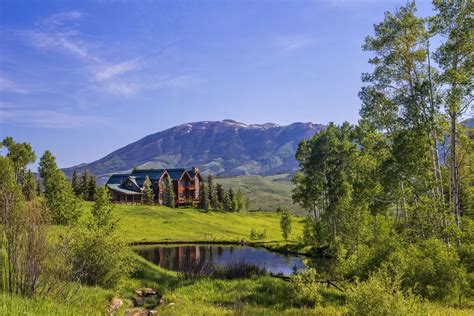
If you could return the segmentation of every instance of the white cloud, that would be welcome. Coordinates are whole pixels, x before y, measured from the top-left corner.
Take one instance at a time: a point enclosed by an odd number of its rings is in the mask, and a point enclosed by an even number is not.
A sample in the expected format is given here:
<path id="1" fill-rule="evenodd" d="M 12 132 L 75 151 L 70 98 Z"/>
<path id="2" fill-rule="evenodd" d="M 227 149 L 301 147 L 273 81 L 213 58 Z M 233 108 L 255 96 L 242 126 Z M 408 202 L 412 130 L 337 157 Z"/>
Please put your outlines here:
<path id="1" fill-rule="evenodd" d="M 15 83 L 11 81 L 0 75 L 0 91 L 17 93 L 22 94 L 27 94 L 28 92 L 27 90 L 21 87 Z"/>
<path id="2" fill-rule="evenodd" d="M 168 77 L 155 78 L 149 75 L 139 76 L 138 71 L 144 68 L 146 60 L 152 57 L 142 57 L 138 56 L 130 59 L 114 62 L 110 62 L 107 57 L 100 54 L 101 50 L 97 49 L 104 45 L 97 43 L 91 43 L 78 29 L 78 23 L 84 15 L 81 11 L 68 11 L 49 16 L 36 25 L 36 28 L 22 33 L 25 39 L 33 46 L 39 49 L 56 51 L 66 53 L 80 61 L 86 74 L 90 77 L 89 82 L 93 87 L 114 95 L 125 96 L 129 96 L 137 93 L 140 91 L 158 89 L 165 87 L 183 87 L 188 85 L 195 81 L 194 77 L 190 75 L 180 75 Z M 119 51 L 116 55 L 120 55 Z"/>
<path id="3" fill-rule="evenodd" d="M 25 126 L 49 128 L 77 128 L 92 125 L 103 124 L 107 121 L 105 118 L 93 116 L 72 114 L 50 110 L 46 110 L 24 109 L 25 108 L 16 109 L 5 107 L 0 108 L 0 122 Z"/>
<path id="4" fill-rule="evenodd" d="M 45 27 L 53 27 L 61 25 L 68 21 L 80 19 L 83 15 L 82 11 L 74 10 L 70 11 L 60 12 L 49 16 L 41 22 L 41 25 Z"/>
<path id="5" fill-rule="evenodd" d="M 309 35 L 299 34 L 289 34 L 287 35 L 279 35 L 274 38 L 275 44 L 282 49 L 287 51 L 291 51 L 300 49 L 305 48 L 315 43 L 315 39 Z"/>
<path id="6" fill-rule="evenodd" d="M 102 81 L 106 80 L 111 79 L 116 76 L 139 68 L 140 63 L 135 59 L 128 61 L 119 63 L 100 66 L 98 70 L 96 71 L 95 76 L 98 81 Z"/>

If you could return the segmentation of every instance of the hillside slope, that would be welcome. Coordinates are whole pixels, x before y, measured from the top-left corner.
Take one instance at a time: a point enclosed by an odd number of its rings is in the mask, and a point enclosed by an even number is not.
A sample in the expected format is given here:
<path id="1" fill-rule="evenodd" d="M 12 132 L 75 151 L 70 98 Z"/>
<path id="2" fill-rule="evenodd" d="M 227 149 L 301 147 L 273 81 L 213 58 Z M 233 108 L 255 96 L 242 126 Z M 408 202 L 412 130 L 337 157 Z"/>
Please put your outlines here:
<path id="1" fill-rule="evenodd" d="M 290 209 L 293 213 L 302 215 L 307 213 L 298 205 L 293 203 L 291 196 L 291 192 L 293 188 L 293 184 L 291 182 L 291 176 L 288 174 L 278 174 L 280 175 L 264 176 L 241 176 L 225 178 L 219 178 L 215 179 L 215 182 L 221 184 L 226 189 L 231 188 L 236 191 L 240 190 L 248 200 L 249 204 L 248 209 L 253 210 L 274 211 L 277 207 Z"/>
<path id="2" fill-rule="evenodd" d="M 94 162 L 63 169 L 69 176 L 74 169 L 80 172 L 86 169 L 100 179 L 106 178 L 110 173 L 125 172 L 135 167 L 144 168 L 165 168 L 198 166 L 204 173 L 210 172 L 214 174 L 229 176 L 246 175 L 267 175 L 294 171 L 297 166 L 294 156 L 300 140 L 310 138 L 325 126 L 311 123 L 294 123 L 287 126 L 281 126 L 273 123 L 261 124 L 246 124 L 230 120 L 223 121 L 207 121 L 183 124 L 145 137 L 114 152 Z"/>

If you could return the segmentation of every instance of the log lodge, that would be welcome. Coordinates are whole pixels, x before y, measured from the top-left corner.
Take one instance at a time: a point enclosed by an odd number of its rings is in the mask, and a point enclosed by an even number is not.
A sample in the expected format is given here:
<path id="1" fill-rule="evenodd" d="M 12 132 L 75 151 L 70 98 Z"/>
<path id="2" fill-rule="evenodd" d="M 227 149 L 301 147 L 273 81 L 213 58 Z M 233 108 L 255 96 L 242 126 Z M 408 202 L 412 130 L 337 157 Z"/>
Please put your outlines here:
<path id="1" fill-rule="evenodd" d="M 155 203 L 162 206 L 164 199 L 164 182 L 169 177 L 172 182 L 177 206 L 188 204 L 197 204 L 199 201 L 199 190 L 202 179 L 198 169 L 193 167 L 190 171 L 183 168 L 175 169 L 143 169 L 135 170 L 129 174 L 112 174 L 106 184 L 111 195 L 112 201 L 122 203 L 143 203 L 144 199 L 143 186 L 147 175 L 151 182 L 155 197 Z"/>

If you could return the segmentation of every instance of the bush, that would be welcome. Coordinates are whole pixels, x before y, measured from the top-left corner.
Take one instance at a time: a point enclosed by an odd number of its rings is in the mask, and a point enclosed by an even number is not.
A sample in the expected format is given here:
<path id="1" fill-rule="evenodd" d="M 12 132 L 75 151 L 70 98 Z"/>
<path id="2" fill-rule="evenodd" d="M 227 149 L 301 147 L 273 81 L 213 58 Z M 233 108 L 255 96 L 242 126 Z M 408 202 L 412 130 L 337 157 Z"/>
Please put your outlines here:
<path id="1" fill-rule="evenodd" d="M 348 294 L 348 315 L 374 316 L 385 315 L 385 316 L 396 315 L 419 315 L 424 314 L 423 307 L 413 295 L 409 294 L 404 294 L 401 289 L 399 281 L 394 281 L 388 278 L 386 274 L 380 273 L 371 276 L 366 282 L 358 282 L 350 290 Z"/>
<path id="2" fill-rule="evenodd" d="M 262 240 L 266 238 L 267 234 L 267 233 L 266 229 L 262 230 L 263 231 L 258 231 L 254 228 L 252 228 L 249 236 L 250 240 Z"/>
<path id="3" fill-rule="evenodd" d="M 430 239 L 417 244 L 411 244 L 393 253 L 388 260 L 386 267 L 393 276 L 397 276 L 402 280 L 401 284 L 402 288 L 406 290 L 410 289 L 416 294 L 428 299 L 454 303 L 458 302 L 465 289 L 467 289 L 467 275 L 454 248 L 448 246 L 440 240 L 434 239 Z"/>
<path id="4" fill-rule="evenodd" d="M 321 302 L 322 297 L 320 292 L 322 288 L 320 283 L 317 281 L 318 275 L 317 271 L 313 268 L 309 268 L 302 272 L 293 274 L 290 279 L 290 283 L 294 293 L 293 297 L 295 305 L 300 306 L 304 306 L 313 307 Z"/>
<path id="5" fill-rule="evenodd" d="M 79 281 L 84 284 L 91 285 L 96 285 L 107 288 L 113 288 L 124 277 L 132 271 L 132 263 L 131 254 L 125 242 L 115 234 L 110 234 L 107 230 L 95 229 L 85 223 L 80 223 L 73 231 L 70 236 L 71 258 L 72 265 Z"/>

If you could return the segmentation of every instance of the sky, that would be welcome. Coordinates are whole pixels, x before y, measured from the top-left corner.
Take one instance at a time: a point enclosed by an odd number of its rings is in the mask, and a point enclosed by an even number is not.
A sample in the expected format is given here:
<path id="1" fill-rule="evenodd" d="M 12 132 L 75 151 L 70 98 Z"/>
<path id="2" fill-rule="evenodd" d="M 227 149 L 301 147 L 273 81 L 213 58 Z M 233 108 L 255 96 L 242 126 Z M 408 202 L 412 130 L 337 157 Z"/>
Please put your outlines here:
<path id="1" fill-rule="evenodd" d="M 367 62 L 370 55 L 361 49 L 365 36 L 373 34 L 373 25 L 381 21 L 385 11 L 392 11 L 407 1 L 399 0 L 283 0 L 146 1 L 39 1 L 1 0 L 0 5 L 0 139 L 10 135 L 18 142 L 30 142 L 39 158 L 47 148 L 56 156 L 60 168 L 96 160 L 117 149 L 150 134 L 187 122 L 230 119 L 250 123 L 274 122 L 283 125 L 299 122 L 329 123 L 357 122 L 360 101 L 357 95 L 361 85 L 360 74 L 371 70 Z M 431 14 L 430 0 L 417 1 L 420 15 Z"/>

